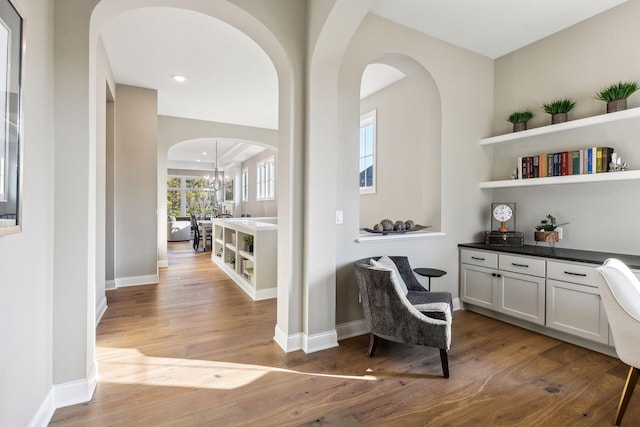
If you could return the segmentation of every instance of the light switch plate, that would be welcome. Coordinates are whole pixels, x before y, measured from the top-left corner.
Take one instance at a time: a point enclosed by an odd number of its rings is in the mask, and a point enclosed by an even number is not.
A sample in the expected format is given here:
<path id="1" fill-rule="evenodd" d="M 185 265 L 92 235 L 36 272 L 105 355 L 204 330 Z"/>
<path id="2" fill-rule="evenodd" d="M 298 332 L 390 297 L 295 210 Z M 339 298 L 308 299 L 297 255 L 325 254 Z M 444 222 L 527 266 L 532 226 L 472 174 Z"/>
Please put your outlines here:
<path id="1" fill-rule="evenodd" d="M 336 224 L 343 224 L 343 211 L 336 211 Z"/>

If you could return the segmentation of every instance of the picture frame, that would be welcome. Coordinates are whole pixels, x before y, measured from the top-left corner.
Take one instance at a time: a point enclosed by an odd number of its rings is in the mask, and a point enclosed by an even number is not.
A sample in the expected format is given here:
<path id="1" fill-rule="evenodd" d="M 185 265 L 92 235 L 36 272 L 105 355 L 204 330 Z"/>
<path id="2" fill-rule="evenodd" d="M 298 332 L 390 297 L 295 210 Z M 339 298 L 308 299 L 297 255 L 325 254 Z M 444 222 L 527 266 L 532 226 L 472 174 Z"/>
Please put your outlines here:
<path id="1" fill-rule="evenodd" d="M 22 93 L 24 54 L 25 49 L 24 36 L 24 20 L 21 13 L 10 0 L 0 0 L 0 237 L 21 232 L 22 228 L 22 174 L 23 164 L 22 117 Z"/>

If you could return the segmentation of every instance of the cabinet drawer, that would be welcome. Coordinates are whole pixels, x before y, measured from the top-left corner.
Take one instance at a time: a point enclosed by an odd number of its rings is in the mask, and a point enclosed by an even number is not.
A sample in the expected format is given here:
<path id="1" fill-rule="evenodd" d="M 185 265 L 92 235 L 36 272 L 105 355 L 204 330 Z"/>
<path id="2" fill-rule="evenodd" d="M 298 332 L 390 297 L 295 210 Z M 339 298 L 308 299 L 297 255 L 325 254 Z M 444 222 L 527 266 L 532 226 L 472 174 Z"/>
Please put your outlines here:
<path id="1" fill-rule="evenodd" d="M 489 268 L 497 268 L 498 264 L 498 255 L 495 253 L 462 249 L 460 255 L 461 262 L 463 263 L 486 267 Z"/>
<path id="2" fill-rule="evenodd" d="M 541 277 L 545 277 L 545 267 L 546 261 L 542 259 L 531 258 L 527 257 L 499 254 L 499 269 L 502 270 Z"/>
<path id="3" fill-rule="evenodd" d="M 595 266 L 591 266 L 586 264 L 581 264 L 564 262 L 548 261 L 547 264 L 547 278 L 566 282 L 582 284 L 588 286 L 597 287 Z"/>

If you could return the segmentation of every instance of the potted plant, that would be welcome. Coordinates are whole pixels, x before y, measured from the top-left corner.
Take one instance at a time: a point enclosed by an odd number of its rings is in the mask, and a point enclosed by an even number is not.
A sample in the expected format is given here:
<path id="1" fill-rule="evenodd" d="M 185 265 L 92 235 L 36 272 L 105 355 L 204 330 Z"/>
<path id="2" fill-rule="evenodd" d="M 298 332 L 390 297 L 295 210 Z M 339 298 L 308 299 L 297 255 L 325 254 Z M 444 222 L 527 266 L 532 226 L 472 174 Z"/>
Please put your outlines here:
<path id="1" fill-rule="evenodd" d="M 507 120 L 513 124 L 513 132 L 523 131 L 527 129 L 527 122 L 533 117 L 533 113 L 529 111 L 524 111 L 520 112 L 515 112 L 510 115 Z"/>
<path id="2" fill-rule="evenodd" d="M 552 115 L 552 124 L 564 122 L 568 121 L 568 115 L 567 113 L 573 109 L 576 103 L 576 102 L 570 99 L 566 98 L 564 99 L 554 100 L 553 102 L 545 104 L 544 103 L 542 107 L 545 112 Z"/>
<path id="3" fill-rule="evenodd" d="M 558 235 L 557 228 L 568 223 L 564 223 L 558 224 L 556 219 L 552 214 L 548 214 L 545 218 L 541 220 L 539 224 L 535 226 L 536 231 L 534 234 L 535 241 L 545 242 L 550 243 L 554 243 L 559 240 Z"/>
<path id="4" fill-rule="evenodd" d="M 598 99 L 607 102 L 607 113 L 625 110 L 627 107 L 627 98 L 632 94 L 638 90 L 638 83 L 635 81 L 624 82 L 620 81 L 596 93 L 596 99 Z"/>
<path id="5" fill-rule="evenodd" d="M 245 246 L 245 250 L 248 252 L 253 252 L 253 247 L 254 239 L 253 235 L 244 235 L 243 240 Z"/>

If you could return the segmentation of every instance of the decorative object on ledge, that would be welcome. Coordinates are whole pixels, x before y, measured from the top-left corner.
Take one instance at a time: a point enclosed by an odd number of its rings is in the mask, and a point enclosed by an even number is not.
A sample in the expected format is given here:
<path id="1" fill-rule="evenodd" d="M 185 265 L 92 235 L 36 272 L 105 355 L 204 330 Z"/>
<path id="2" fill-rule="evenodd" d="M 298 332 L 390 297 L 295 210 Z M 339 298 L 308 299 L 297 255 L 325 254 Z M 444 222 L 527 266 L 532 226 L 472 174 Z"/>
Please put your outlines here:
<path id="1" fill-rule="evenodd" d="M 534 116 L 532 112 L 528 111 L 521 112 L 515 112 L 510 115 L 507 120 L 513 124 L 513 132 L 517 132 L 527 130 L 527 122 Z"/>
<path id="2" fill-rule="evenodd" d="M 624 82 L 620 81 L 596 93 L 596 99 L 607 102 L 607 113 L 619 111 L 627 109 L 627 98 L 632 94 L 638 90 L 638 83 L 635 81 Z"/>
<path id="3" fill-rule="evenodd" d="M 369 228 L 361 228 L 361 230 L 371 233 L 379 234 L 383 235 L 394 234 L 403 234 L 409 232 L 419 231 L 432 227 L 428 226 L 418 225 L 414 223 L 412 230 L 407 228 L 400 230 L 393 230 L 395 229 L 387 230 L 378 229 L 375 227 L 381 224 L 376 224 L 373 229 Z M 403 223 L 406 224 L 406 222 Z"/>
<path id="4" fill-rule="evenodd" d="M 545 218 L 541 220 L 539 224 L 535 226 L 536 231 L 534 234 L 534 238 L 536 242 L 544 242 L 552 244 L 559 241 L 559 233 L 555 230 L 561 226 L 569 223 L 564 223 L 558 224 L 556 219 L 552 214 L 548 214 Z"/>
<path id="5" fill-rule="evenodd" d="M 572 110 L 577 102 L 567 98 L 563 99 L 555 100 L 551 103 L 543 104 L 542 109 L 547 113 L 552 115 L 552 120 L 551 124 L 555 124 L 565 122 L 568 120 L 568 112 Z"/>

